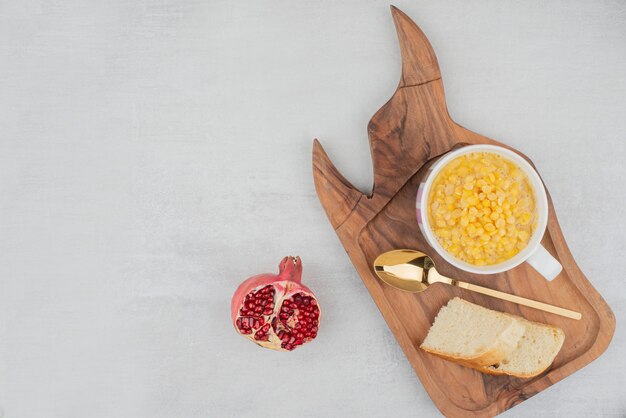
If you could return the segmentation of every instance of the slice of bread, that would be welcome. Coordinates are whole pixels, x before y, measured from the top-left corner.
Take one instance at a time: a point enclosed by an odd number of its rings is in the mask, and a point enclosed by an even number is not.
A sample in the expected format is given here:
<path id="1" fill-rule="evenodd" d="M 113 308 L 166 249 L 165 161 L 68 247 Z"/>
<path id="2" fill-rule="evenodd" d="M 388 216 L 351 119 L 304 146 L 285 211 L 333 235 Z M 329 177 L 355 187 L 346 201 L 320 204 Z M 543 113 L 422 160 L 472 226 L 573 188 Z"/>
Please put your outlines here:
<path id="1" fill-rule="evenodd" d="M 492 374 L 506 374 L 521 377 L 533 377 L 543 372 L 549 367 L 560 350 L 565 338 L 564 333 L 561 329 L 551 326 L 529 321 L 521 318 L 517 320 L 526 325 L 526 331 L 518 343 L 517 348 L 506 358 L 499 363 L 485 368 L 484 372 Z"/>
<path id="2" fill-rule="evenodd" d="M 550 366 L 563 344 L 564 334 L 562 330 L 552 326 L 529 321 L 517 316 L 490 310 L 455 297 L 439 311 L 431 328 L 421 347 L 426 351 L 486 373 L 498 375 L 505 374 L 521 377 L 531 377 L 539 374 Z"/>
<path id="3" fill-rule="evenodd" d="M 426 351 L 454 360 L 458 360 L 469 365 L 478 366 L 490 366 L 499 363 L 503 358 L 507 358 L 515 349 L 519 340 L 525 332 L 525 326 L 519 323 L 514 317 L 476 305 L 459 298 L 454 298 L 444 307 L 437 314 L 435 321 L 421 347 Z"/>

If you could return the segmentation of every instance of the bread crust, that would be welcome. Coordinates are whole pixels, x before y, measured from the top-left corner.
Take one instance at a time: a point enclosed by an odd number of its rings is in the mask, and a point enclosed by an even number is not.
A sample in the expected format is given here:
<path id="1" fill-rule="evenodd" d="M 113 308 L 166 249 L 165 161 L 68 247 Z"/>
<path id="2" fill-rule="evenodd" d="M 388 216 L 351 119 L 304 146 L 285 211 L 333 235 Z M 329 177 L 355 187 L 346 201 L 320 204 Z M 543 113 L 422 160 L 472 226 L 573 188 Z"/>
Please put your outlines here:
<path id="1" fill-rule="evenodd" d="M 500 362 L 507 354 L 497 347 L 490 349 L 478 356 L 471 358 L 466 358 L 448 355 L 448 354 L 422 346 L 420 347 L 425 351 L 443 358 L 462 364 L 470 365 L 476 368 L 487 367 Z"/>

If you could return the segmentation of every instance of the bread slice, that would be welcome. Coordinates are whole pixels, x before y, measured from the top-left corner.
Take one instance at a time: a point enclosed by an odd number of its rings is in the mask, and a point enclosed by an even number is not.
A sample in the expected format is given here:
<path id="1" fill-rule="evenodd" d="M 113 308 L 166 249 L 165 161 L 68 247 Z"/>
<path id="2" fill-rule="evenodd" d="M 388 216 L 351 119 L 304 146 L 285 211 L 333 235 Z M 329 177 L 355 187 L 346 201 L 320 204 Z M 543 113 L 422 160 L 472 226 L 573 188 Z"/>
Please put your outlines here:
<path id="1" fill-rule="evenodd" d="M 424 350 L 452 360 L 457 360 L 471 366 L 490 366 L 500 363 L 502 359 L 507 358 L 515 349 L 519 340 L 525 332 L 525 326 L 509 315 L 491 310 L 471 303 L 457 297 L 449 301 L 447 305 L 440 310 L 436 317 L 433 325 L 421 346 Z"/>
<path id="2" fill-rule="evenodd" d="M 500 375 L 505 374 L 520 377 L 531 377 L 539 374 L 548 368 L 561 348 L 564 340 L 563 330 L 552 326 L 529 321 L 520 317 L 487 309 L 455 297 L 440 310 L 421 348 L 436 355 L 489 374 Z"/>
<path id="3" fill-rule="evenodd" d="M 518 320 L 526 326 L 526 331 L 518 343 L 517 348 L 506 358 L 499 363 L 485 368 L 484 372 L 492 374 L 506 374 L 521 377 L 533 377 L 543 372 L 549 367 L 560 350 L 563 344 L 565 336 L 561 329 L 551 326 L 529 321 L 519 318 Z"/>

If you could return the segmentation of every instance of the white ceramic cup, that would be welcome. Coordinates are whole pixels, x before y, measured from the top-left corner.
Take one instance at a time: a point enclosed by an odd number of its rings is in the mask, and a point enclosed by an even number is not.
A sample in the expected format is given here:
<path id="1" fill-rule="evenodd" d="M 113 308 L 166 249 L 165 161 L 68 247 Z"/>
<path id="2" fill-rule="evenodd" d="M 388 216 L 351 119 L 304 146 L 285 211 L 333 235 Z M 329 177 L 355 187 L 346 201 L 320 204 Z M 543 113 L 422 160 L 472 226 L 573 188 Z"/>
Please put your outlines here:
<path id="1" fill-rule="evenodd" d="M 493 274 L 509 270 L 526 261 L 547 280 L 552 280 L 561 272 L 562 266 L 540 243 L 547 227 L 548 213 L 548 202 L 544 186 L 538 174 L 528 162 L 516 153 L 503 147 L 491 145 L 469 145 L 444 154 L 434 163 L 430 167 L 418 189 L 416 206 L 418 223 L 420 230 L 428 242 L 442 258 L 452 265 L 460 269 L 477 274 Z M 513 257 L 501 263 L 493 265 L 479 266 L 471 264 L 454 257 L 443 248 L 436 238 L 429 224 L 428 213 L 428 196 L 434 180 L 441 169 L 454 159 L 462 155 L 476 152 L 488 152 L 498 154 L 514 162 L 527 176 L 535 194 L 536 227 L 526 247 Z"/>

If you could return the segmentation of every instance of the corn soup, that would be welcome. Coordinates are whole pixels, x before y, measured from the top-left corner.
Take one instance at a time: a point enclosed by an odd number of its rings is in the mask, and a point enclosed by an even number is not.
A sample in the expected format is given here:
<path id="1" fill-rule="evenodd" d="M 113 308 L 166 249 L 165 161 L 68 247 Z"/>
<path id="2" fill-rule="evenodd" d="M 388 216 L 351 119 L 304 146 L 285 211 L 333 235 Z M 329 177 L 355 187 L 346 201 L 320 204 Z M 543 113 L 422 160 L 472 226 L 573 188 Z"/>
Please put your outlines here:
<path id="1" fill-rule="evenodd" d="M 477 266 L 498 264 L 513 257 L 526 247 L 536 226 L 535 199 L 532 187 L 525 173 L 513 162 L 498 154 L 489 152 L 475 152 L 459 156 L 443 167 L 433 182 L 428 198 L 428 215 L 430 226 L 436 238 L 445 250 L 458 259 Z"/>

